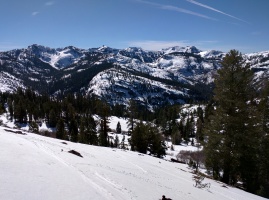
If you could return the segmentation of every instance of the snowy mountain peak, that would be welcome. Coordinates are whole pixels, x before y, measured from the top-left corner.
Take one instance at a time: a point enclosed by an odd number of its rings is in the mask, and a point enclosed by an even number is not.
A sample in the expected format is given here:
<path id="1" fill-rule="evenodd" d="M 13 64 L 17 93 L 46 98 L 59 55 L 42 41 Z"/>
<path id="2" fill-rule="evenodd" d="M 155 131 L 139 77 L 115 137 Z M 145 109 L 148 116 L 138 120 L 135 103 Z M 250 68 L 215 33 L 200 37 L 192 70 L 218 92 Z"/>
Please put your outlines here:
<path id="1" fill-rule="evenodd" d="M 103 45 L 103 46 L 98 48 L 97 51 L 98 52 L 109 54 L 113 53 L 111 54 L 115 54 L 120 50 L 113 48 Z"/>
<path id="2" fill-rule="evenodd" d="M 250 58 L 253 57 L 268 57 L 269 55 L 269 51 L 261 51 L 263 52 L 252 53 L 246 54 L 246 57 Z"/>
<path id="3" fill-rule="evenodd" d="M 28 46 L 27 50 L 30 54 L 35 56 L 39 58 L 40 60 L 49 64 L 53 67 L 57 69 L 66 67 L 74 63 L 84 56 L 85 52 L 86 51 L 72 46 L 70 46 L 63 48 L 58 48 L 56 49 L 47 47 L 40 45 L 34 44 L 30 46 Z"/>
<path id="4" fill-rule="evenodd" d="M 45 52 L 51 54 L 55 54 L 56 52 L 56 50 L 52 48 L 43 46 L 42 45 L 34 44 L 29 46 L 28 46 L 26 50 L 27 51 L 33 55 L 38 56 L 39 56 L 43 53 Z"/>
<path id="5" fill-rule="evenodd" d="M 125 49 L 125 51 L 130 52 L 144 52 L 144 50 L 142 48 L 138 47 L 129 47 Z"/>
<path id="6" fill-rule="evenodd" d="M 166 48 L 162 50 L 165 53 L 163 54 L 179 53 L 189 53 L 196 54 L 201 52 L 202 51 L 198 49 L 194 46 L 188 46 L 184 47 L 178 46 L 173 46 L 175 47 Z"/>
<path id="7" fill-rule="evenodd" d="M 211 58 L 221 58 L 225 56 L 225 55 L 226 54 L 221 51 L 212 50 L 208 51 L 203 51 L 198 54 L 201 56 L 201 57 L 210 59 Z"/>

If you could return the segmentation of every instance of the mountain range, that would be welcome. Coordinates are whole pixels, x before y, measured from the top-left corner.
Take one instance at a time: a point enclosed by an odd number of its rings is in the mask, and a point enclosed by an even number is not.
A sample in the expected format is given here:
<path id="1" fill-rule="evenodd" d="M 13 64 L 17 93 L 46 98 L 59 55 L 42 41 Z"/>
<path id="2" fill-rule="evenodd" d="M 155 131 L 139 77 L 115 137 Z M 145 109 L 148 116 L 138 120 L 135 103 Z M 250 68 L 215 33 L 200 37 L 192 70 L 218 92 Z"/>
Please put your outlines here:
<path id="1" fill-rule="evenodd" d="M 51 95 L 62 95 L 68 93 L 77 93 L 95 95 L 106 100 L 111 104 L 121 104 L 125 105 L 131 98 L 151 109 L 166 104 L 185 103 L 191 101 L 200 101 L 207 100 L 212 93 L 212 87 L 215 73 L 221 66 L 221 62 L 226 53 L 216 50 L 204 51 L 200 50 L 193 46 L 181 47 L 177 46 L 156 51 L 146 51 L 137 47 L 131 47 L 124 49 L 117 49 L 104 46 L 98 48 L 82 49 L 71 46 L 63 48 L 51 48 L 35 44 L 26 48 L 0 52 L 0 91 L 5 92 L 14 92 L 18 87 L 25 88 L 31 88 L 39 93 L 47 93 Z M 249 64 L 255 73 L 254 83 L 258 84 L 262 79 L 268 79 L 269 73 L 269 51 L 260 52 L 242 55 Z"/>

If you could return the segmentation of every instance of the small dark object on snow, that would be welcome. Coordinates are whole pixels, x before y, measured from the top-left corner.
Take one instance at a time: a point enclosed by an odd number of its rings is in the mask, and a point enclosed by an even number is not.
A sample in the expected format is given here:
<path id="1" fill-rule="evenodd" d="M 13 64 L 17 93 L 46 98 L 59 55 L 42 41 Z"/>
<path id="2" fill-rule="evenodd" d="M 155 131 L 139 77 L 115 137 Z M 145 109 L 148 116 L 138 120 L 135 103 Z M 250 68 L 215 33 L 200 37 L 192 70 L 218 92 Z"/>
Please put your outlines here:
<path id="1" fill-rule="evenodd" d="M 162 197 L 162 200 L 172 200 L 172 199 L 164 197 L 166 196 L 164 194 Z"/>
<path id="2" fill-rule="evenodd" d="M 14 133 L 24 135 L 26 135 L 26 133 L 22 133 L 24 132 L 17 130 L 18 131 L 14 131 L 9 129 L 4 129 L 5 131 Z"/>
<path id="3" fill-rule="evenodd" d="M 181 163 L 182 164 L 186 164 L 186 163 L 173 158 L 171 158 L 171 162 Z"/>
<path id="4" fill-rule="evenodd" d="M 63 144 L 67 145 L 67 143 L 65 142 L 60 142 Z"/>
<path id="5" fill-rule="evenodd" d="M 74 150 L 72 150 L 68 151 L 68 152 L 83 158 L 83 156 L 78 152 Z"/>

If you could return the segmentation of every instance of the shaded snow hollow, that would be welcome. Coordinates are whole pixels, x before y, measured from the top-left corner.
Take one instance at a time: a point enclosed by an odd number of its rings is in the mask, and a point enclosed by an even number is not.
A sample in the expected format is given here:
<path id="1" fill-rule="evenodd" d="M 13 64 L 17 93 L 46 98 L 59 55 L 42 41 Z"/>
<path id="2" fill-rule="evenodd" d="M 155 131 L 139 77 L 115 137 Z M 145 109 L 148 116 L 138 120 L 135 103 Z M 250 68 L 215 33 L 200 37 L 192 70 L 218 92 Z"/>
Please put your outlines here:
<path id="1" fill-rule="evenodd" d="M 222 183 L 218 183 L 209 179 L 204 180 L 205 183 L 211 183 L 210 189 L 200 189 L 193 186 L 192 174 L 186 165 L 174 163 L 146 155 L 142 155 L 136 152 L 125 151 L 121 150 L 80 144 L 63 141 L 56 139 L 44 137 L 34 134 L 28 133 L 24 135 L 6 131 L 7 128 L 0 127 L 0 144 L 1 148 L 0 155 L 0 199 L 7 200 L 20 200 L 24 199 L 31 200 L 53 200 L 57 199 L 72 200 L 129 200 L 133 199 L 150 200 L 154 200 L 161 199 L 162 194 L 174 200 L 258 200 L 263 198 L 250 194 L 238 189 L 228 186 L 224 188 Z M 73 154 L 68 153 L 71 149 L 80 153 L 83 157 L 79 157 Z"/>

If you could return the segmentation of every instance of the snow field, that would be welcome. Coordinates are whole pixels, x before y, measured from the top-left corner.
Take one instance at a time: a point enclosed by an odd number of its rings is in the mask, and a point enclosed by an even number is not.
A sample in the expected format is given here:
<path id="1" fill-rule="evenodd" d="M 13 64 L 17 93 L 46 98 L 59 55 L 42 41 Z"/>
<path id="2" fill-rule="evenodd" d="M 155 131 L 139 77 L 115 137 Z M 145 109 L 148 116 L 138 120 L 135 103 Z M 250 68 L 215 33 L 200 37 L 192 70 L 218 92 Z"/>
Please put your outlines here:
<path id="1" fill-rule="evenodd" d="M 224 188 L 222 184 L 209 179 L 204 180 L 205 183 L 211 183 L 210 189 L 200 189 L 193 186 L 192 174 L 185 164 L 173 163 L 146 155 L 142 155 L 136 152 L 79 144 L 41 136 L 29 133 L 22 135 L 5 131 L 6 128 L 0 127 L 0 144 L 1 148 L 0 155 L 0 199 L 11 200 L 19 200 L 23 199 L 32 200 L 38 199 L 51 200 L 60 199 L 71 200 L 102 199 L 117 200 L 140 199 L 155 200 L 160 199 L 163 194 L 174 200 L 194 200 L 198 199 L 215 200 L 257 200 L 262 198 L 228 186 Z M 83 158 L 67 152 L 73 150 L 80 152 Z"/>

